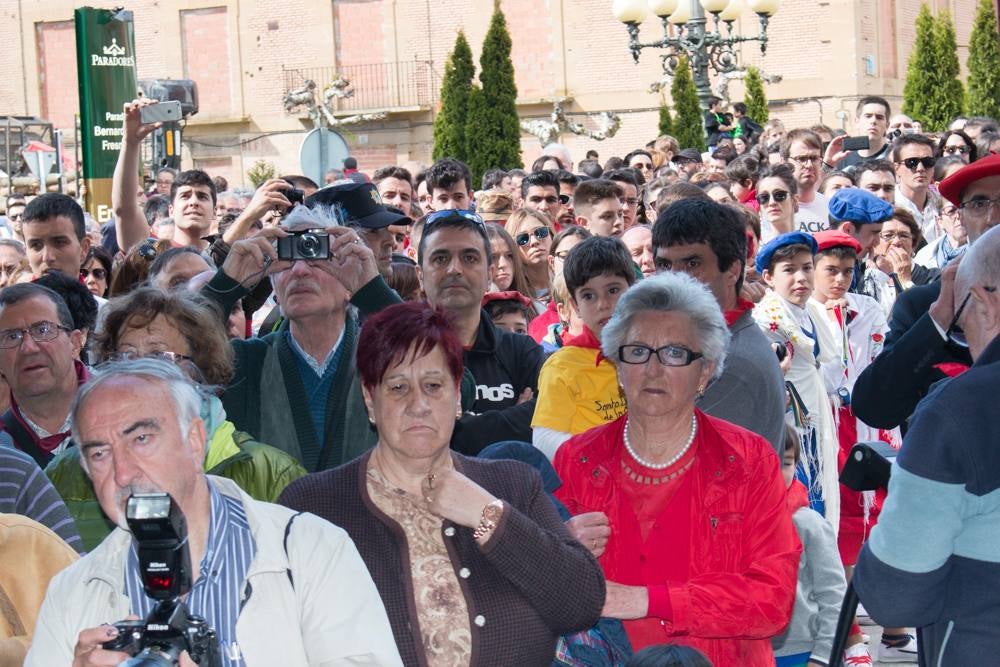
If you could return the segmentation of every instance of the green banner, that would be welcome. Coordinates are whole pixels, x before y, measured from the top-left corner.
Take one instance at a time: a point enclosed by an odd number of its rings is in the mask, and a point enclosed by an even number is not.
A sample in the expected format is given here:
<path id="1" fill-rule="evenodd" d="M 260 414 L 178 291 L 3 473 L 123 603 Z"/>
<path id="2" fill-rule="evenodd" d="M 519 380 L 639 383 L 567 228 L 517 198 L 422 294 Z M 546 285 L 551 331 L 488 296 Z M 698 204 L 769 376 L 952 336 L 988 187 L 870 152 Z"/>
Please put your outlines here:
<path id="1" fill-rule="evenodd" d="M 111 182 L 121 146 L 123 129 L 123 105 L 137 97 L 137 82 L 132 11 L 116 11 L 83 7 L 74 11 L 81 126 L 82 171 L 87 193 L 86 208 L 101 223 L 111 218 Z"/>

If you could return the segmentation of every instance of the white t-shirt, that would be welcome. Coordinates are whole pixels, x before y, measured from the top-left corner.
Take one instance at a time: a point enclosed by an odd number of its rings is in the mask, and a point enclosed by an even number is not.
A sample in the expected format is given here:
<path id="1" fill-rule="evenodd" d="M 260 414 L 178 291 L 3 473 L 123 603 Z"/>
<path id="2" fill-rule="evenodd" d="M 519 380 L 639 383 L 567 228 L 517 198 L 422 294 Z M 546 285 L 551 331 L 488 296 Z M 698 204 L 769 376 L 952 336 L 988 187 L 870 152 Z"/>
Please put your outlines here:
<path id="1" fill-rule="evenodd" d="M 814 233 L 830 229 L 828 206 L 828 200 L 822 193 L 816 192 L 813 200 L 808 203 L 800 202 L 798 210 L 793 218 L 799 232 Z"/>

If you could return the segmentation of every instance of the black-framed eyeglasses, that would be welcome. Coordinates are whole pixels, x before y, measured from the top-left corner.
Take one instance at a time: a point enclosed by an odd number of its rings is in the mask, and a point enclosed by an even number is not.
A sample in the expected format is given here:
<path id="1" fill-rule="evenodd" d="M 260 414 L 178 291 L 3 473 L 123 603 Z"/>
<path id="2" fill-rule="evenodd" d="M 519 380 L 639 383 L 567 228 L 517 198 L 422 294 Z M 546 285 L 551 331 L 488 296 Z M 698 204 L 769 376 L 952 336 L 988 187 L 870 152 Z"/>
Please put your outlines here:
<path id="1" fill-rule="evenodd" d="M 760 205 L 764 206 L 768 205 L 772 197 L 776 203 L 781 203 L 787 200 L 790 193 L 788 191 L 780 190 L 776 190 L 772 193 L 766 192 L 757 193 L 756 200 Z"/>
<path id="2" fill-rule="evenodd" d="M 967 339 L 964 332 L 959 325 L 959 321 L 972 295 L 971 289 L 966 295 L 962 301 L 946 331 L 946 336 L 949 341 L 961 347 L 966 348 L 969 346 Z M 996 291 L 997 287 L 987 286 L 983 286 L 984 290 L 991 293 Z"/>
<path id="3" fill-rule="evenodd" d="M 543 239 L 548 238 L 550 234 L 548 227 L 543 226 L 535 229 L 529 233 L 527 232 L 518 234 L 515 238 L 515 240 L 518 246 L 525 246 L 530 242 L 531 236 L 540 241 Z"/>
<path id="4" fill-rule="evenodd" d="M 703 357 L 702 353 L 695 352 L 685 347 L 674 345 L 669 345 L 654 349 L 648 346 L 639 344 L 620 345 L 619 352 L 619 359 L 622 363 L 631 364 L 646 364 L 654 353 L 663 366 L 678 367 L 688 366 L 696 360 Z"/>
<path id="5" fill-rule="evenodd" d="M 989 199 L 984 197 L 970 200 L 962 203 L 958 208 L 962 214 L 974 218 L 982 218 L 987 216 L 991 208 L 995 206 L 1000 206 L 1000 197 L 993 199 Z"/>
<path id="6" fill-rule="evenodd" d="M 0 349 L 9 349 L 19 347 L 23 341 L 25 333 L 30 335 L 33 340 L 38 343 L 51 341 L 58 337 L 60 331 L 70 332 L 70 329 L 53 322 L 43 320 L 32 324 L 25 328 L 8 329 L 0 331 Z"/>
<path id="7" fill-rule="evenodd" d="M 959 153 L 963 155 L 968 154 L 970 150 L 969 146 L 962 144 L 964 145 L 958 146 L 945 146 L 942 150 L 943 153 L 949 155 L 954 155 L 955 153 Z"/>
<path id="8" fill-rule="evenodd" d="M 808 154 L 810 155 L 789 156 L 789 160 L 801 166 L 805 166 L 809 164 L 815 164 L 821 162 L 822 156 L 818 154 Z"/>
<path id="9" fill-rule="evenodd" d="M 562 205 L 566 205 L 570 203 L 571 199 L 569 195 L 565 194 L 560 194 L 558 197 L 559 201 Z"/>
<path id="10" fill-rule="evenodd" d="M 85 279 L 89 276 L 93 276 L 94 280 L 104 280 L 107 276 L 107 271 L 102 268 L 97 268 L 90 270 L 81 268 L 80 273 L 81 278 Z"/>
<path id="11" fill-rule="evenodd" d="M 424 223 L 425 228 L 434 224 L 453 218 L 459 218 L 485 228 L 485 224 L 481 217 L 472 210 L 462 209 L 449 209 L 434 212 L 428 215 Z"/>
<path id="12" fill-rule="evenodd" d="M 906 166 L 906 168 L 912 171 L 919 165 L 923 166 L 925 169 L 929 170 L 933 168 L 936 162 L 935 157 L 922 157 L 924 158 L 910 157 L 898 162 Z"/>

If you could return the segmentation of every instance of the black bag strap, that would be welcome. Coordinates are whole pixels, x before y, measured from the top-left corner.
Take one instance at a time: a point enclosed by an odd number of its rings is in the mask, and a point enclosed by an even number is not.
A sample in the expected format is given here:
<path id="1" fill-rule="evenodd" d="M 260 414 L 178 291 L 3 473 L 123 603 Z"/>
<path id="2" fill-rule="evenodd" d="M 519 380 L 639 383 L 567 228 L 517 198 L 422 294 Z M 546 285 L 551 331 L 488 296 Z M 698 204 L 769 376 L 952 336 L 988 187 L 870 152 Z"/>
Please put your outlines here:
<path id="1" fill-rule="evenodd" d="M 285 528 L 283 540 L 283 547 L 287 558 L 289 557 L 288 550 L 288 542 L 292 525 L 296 518 L 302 515 L 305 512 L 299 512 L 291 516 Z M 294 583 L 293 576 L 290 566 L 286 571 L 286 573 L 293 590 L 294 590 Z"/>

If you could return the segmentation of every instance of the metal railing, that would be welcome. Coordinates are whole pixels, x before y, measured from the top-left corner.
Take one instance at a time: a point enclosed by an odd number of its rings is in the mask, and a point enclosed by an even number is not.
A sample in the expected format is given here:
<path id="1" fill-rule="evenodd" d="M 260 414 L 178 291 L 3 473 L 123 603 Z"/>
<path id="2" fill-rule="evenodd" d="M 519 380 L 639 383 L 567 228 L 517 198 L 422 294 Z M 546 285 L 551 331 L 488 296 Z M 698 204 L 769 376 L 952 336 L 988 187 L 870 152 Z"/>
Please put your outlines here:
<path id="1" fill-rule="evenodd" d="M 350 98 L 333 98 L 331 105 L 335 111 L 352 111 L 407 108 L 429 108 L 437 103 L 438 83 L 431 61 L 414 60 L 360 65 L 294 68 L 282 67 L 285 93 L 301 88 L 306 80 L 313 80 L 317 87 L 317 97 L 322 99 L 323 90 L 340 75 L 347 79 L 354 92 Z"/>

